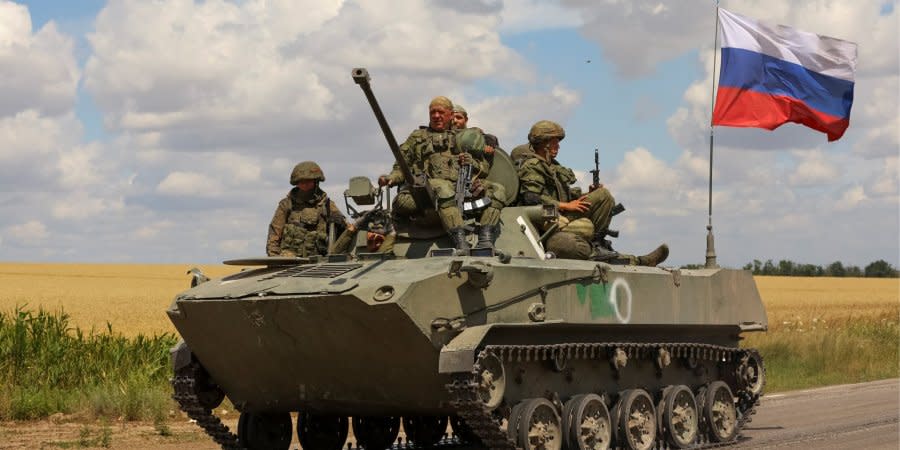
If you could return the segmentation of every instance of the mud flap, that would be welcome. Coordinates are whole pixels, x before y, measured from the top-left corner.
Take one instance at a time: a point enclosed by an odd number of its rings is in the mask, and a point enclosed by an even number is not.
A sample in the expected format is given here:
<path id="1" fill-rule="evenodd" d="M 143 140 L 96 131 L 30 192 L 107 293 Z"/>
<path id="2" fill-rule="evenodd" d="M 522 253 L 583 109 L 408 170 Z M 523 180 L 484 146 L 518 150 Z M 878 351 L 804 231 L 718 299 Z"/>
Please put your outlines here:
<path id="1" fill-rule="evenodd" d="M 475 360 L 475 352 L 493 326 L 494 325 L 481 325 L 467 328 L 441 349 L 439 360 L 439 373 L 444 374 L 463 372 L 467 372 L 471 370 Z"/>

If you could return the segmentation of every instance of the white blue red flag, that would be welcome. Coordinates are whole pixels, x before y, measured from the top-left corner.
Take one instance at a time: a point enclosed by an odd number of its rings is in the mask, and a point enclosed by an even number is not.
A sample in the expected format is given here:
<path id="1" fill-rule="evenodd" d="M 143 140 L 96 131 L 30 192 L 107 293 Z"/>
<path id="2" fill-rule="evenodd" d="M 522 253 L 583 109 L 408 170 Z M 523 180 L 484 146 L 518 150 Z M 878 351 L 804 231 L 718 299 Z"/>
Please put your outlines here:
<path id="1" fill-rule="evenodd" d="M 799 123 L 827 134 L 829 142 L 840 138 L 848 127 L 853 98 L 854 78 L 857 56 L 857 47 L 855 43 L 802 31 L 790 27 L 778 25 L 772 26 L 719 8 L 722 61 L 712 124 L 726 126 L 763 128 L 772 130 L 787 122 Z"/>

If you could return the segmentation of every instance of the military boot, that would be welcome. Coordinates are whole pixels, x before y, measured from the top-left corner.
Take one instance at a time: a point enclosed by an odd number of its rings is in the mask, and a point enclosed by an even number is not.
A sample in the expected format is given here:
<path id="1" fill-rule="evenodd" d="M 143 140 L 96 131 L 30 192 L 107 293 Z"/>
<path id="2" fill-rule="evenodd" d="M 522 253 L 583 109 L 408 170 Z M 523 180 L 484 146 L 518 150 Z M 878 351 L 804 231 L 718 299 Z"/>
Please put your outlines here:
<path id="1" fill-rule="evenodd" d="M 669 254 L 669 249 L 666 244 L 662 244 L 650 253 L 638 257 L 637 265 L 654 267 L 666 260 Z"/>
<path id="2" fill-rule="evenodd" d="M 628 257 L 631 255 L 624 255 L 617 252 L 598 245 L 595 245 L 590 259 L 596 261 L 619 265 L 633 265 L 637 263 L 637 259 L 633 257 Z"/>
<path id="3" fill-rule="evenodd" d="M 496 237 L 496 232 L 499 227 L 495 225 L 484 225 L 479 228 L 478 233 L 478 240 L 475 248 L 493 248 Z"/>
<path id="4" fill-rule="evenodd" d="M 457 250 L 469 250 L 470 248 L 469 244 L 466 238 L 466 232 L 465 228 L 461 227 L 457 227 L 449 230 L 450 237 L 453 242 L 454 246 Z"/>

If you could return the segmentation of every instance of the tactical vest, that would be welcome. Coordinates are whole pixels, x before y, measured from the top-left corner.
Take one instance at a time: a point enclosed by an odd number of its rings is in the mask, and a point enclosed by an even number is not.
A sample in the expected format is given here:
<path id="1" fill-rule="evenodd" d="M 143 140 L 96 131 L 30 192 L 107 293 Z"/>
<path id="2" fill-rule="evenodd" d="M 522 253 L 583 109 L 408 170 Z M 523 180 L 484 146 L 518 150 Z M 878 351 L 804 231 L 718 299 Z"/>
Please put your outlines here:
<path id="1" fill-rule="evenodd" d="M 291 209 L 284 227 L 280 244 L 282 252 L 286 251 L 292 252 L 299 257 L 305 257 L 327 253 L 327 236 L 328 198 L 323 194 L 313 207 L 310 203 L 298 204 L 291 196 L 287 196 L 291 203 Z"/>
<path id="2" fill-rule="evenodd" d="M 425 139 L 423 152 L 426 162 L 426 172 L 430 178 L 442 179 L 452 181 L 456 181 L 458 177 L 459 169 L 458 157 L 459 151 L 456 144 L 455 133 L 451 131 L 444 132 L 432 132 L 428 133 Z"/>

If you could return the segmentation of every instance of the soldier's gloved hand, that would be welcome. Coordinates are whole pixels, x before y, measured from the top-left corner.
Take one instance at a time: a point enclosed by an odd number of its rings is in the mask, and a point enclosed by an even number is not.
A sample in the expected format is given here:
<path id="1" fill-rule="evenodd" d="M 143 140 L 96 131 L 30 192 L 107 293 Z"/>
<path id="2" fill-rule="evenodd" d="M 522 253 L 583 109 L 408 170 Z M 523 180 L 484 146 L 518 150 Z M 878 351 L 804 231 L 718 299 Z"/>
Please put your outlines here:
<path id="1" fill-rule="evenodd" d="M 378 179 L 378 183 L 379 187 L 390 186 L 392 185 L 388 176 L 386 175 L 380 175 Z"/>
<path id="2" fill-rule="evenodd" d="M 470 153 L 465 152 L 459 154 L 459 163 L 462 165 L 466 165 L 466 164 L 470 165 L 474 163 L 474 159 Z"/>

